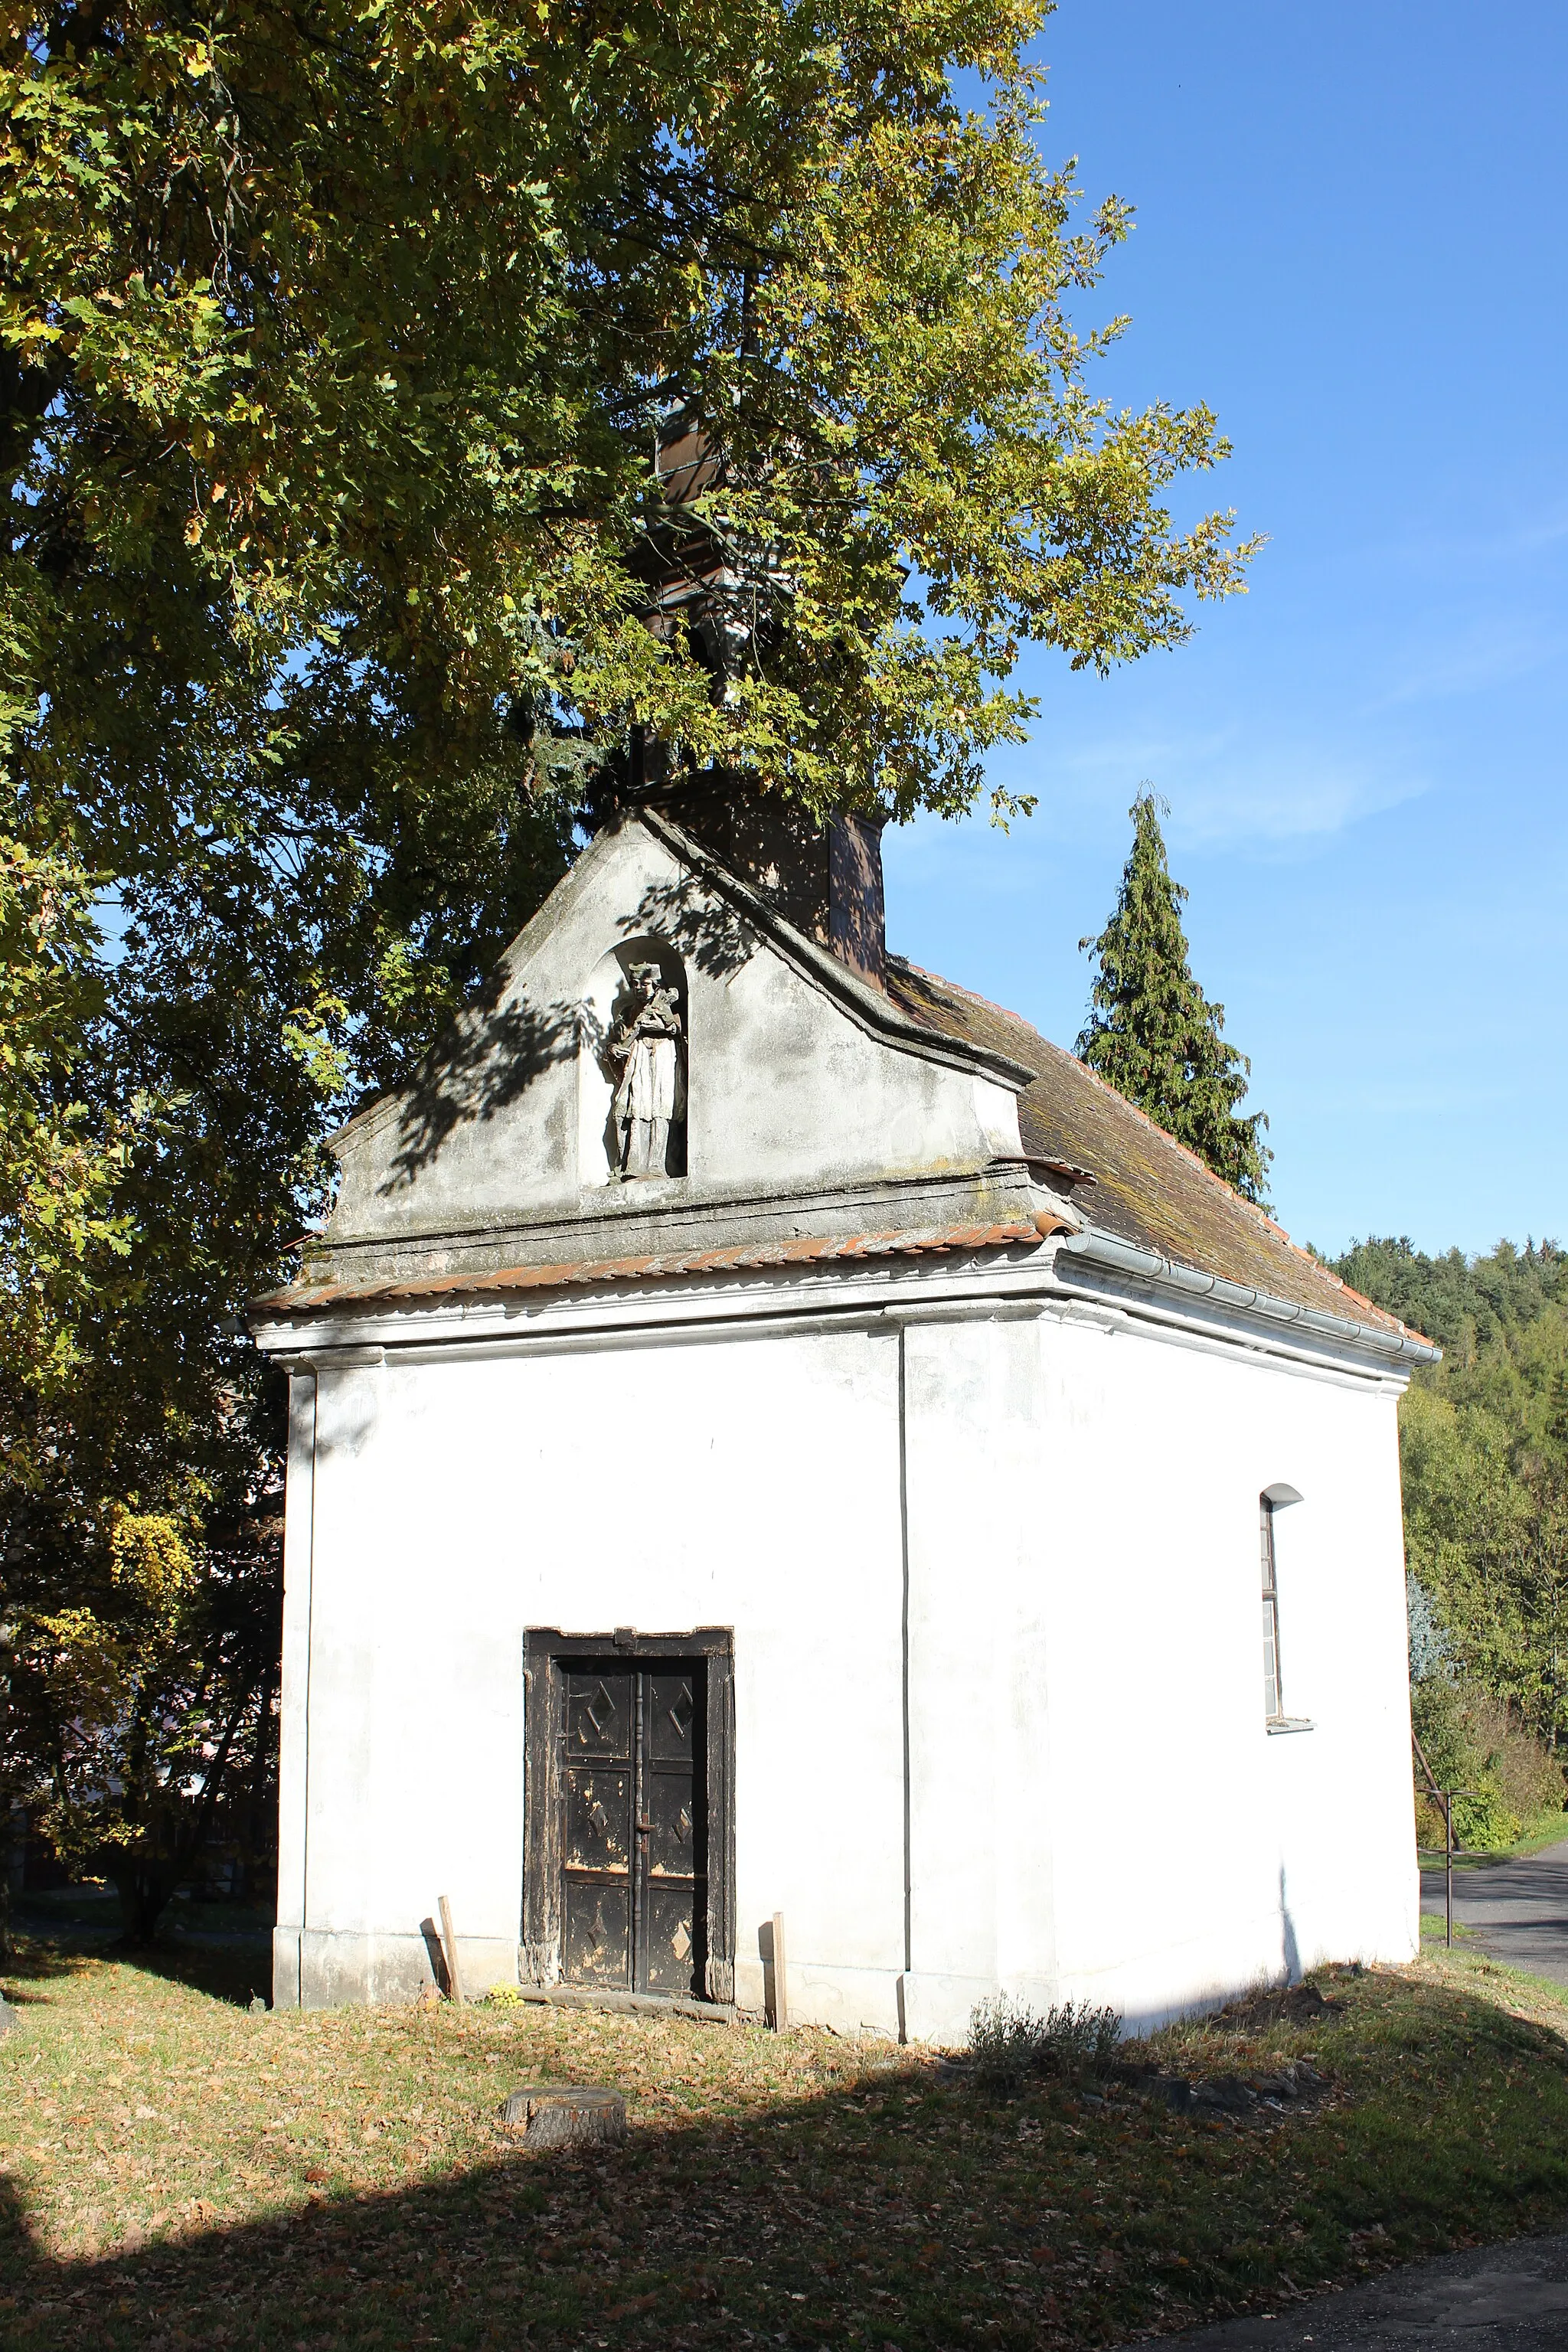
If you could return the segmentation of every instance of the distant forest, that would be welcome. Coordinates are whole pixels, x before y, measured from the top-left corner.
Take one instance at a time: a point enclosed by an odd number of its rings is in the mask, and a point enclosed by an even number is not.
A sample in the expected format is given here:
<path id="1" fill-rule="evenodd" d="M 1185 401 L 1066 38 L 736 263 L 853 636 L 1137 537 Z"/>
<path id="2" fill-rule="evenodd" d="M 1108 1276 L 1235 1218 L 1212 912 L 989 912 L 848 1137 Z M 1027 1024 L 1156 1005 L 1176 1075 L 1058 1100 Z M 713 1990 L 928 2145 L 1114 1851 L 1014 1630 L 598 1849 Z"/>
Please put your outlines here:
<path id="1" fill-rule="evenodd" d="M 1401 1238 L 1360 1242 L 1332 1265 L 1344 1282 L 1443 1346 L 1443 1362 L 1416 1371 L 1400 1413 L 1407 1563 L 1410 1578 L 1413 1708 L 1418 1736 L 1440 1780 L 1480 1789 L 1461 1811 L 1468 1843 L 1505 1843 L 1533 1816 L 1563 1807 L 1563 1764 L 1568 1761 L 1568 1254 L 1552 1243 L 1500 1245 L 1472 1261 L 1458 1249 L 1433 1258 Z"/>

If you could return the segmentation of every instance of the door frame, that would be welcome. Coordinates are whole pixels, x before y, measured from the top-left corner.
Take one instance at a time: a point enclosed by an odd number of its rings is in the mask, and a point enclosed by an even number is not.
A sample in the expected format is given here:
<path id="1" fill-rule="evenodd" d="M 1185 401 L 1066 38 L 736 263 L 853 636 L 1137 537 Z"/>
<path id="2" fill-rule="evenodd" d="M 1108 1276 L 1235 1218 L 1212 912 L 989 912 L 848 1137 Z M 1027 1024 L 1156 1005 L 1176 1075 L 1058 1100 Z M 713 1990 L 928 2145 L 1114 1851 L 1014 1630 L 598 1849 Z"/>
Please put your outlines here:
<path id="1" fill-rule="evenodd" d="M 546 1987 L 563 1980 L 561 1901 L 562 1742 L 564 1727 L 564 1678 L 559 1668 L 580 1659 L 622 1658 L 632 1668 L 671 1659 L 703 1659 L 708 1675 L 706 1779 L 708 1811 L 707 1945 L 704 1998 L 728 2006 L 734 1999 L 735 1943 L 733 1756 L 734 1736 L 734 1647 L 732 1628 L 705 1628 L 679 1633 L 649 1634 L 623 1628 L 608 1633 L 572 1635 L 552 1628 L 529 1628 L 524 1638 L 523 1890 L 520 1963 L 523 1980 Z"/>

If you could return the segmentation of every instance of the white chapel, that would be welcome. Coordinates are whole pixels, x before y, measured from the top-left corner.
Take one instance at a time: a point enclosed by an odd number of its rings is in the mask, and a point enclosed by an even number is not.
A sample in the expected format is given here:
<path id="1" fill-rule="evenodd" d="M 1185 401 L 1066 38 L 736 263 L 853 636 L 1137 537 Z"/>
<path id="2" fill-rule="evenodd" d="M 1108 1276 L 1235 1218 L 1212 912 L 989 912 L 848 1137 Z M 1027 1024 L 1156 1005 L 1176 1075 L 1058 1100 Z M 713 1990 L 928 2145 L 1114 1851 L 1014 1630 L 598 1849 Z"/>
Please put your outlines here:
<path id="1" fill-rule="evenodd" d="M 752 807 L 650 798 L 601 831 L 413 1082 L 342 1129 L 337 1205 L 289 1288 L 253 1307 L 253 1332 L 290 1381 L 277 1997 L 281 2004 L 413 2000 L 436 1965 L 427 1924 L 446 1895 L 466 1990 L 518 1984 L 762 2009 L 777 1914 L 791 2019 L 951 2042 L 984 1995 L 1113 2005 L 1131 2032 L 1328 1959 L 1405 1960 L 1417 1938 L 1396 1402 L 1427 1344 L 1352 1292 L 1159 1129 L 1020 1019 L 885 951 L 879 835 L 853 819 L 818 834 Z"/>

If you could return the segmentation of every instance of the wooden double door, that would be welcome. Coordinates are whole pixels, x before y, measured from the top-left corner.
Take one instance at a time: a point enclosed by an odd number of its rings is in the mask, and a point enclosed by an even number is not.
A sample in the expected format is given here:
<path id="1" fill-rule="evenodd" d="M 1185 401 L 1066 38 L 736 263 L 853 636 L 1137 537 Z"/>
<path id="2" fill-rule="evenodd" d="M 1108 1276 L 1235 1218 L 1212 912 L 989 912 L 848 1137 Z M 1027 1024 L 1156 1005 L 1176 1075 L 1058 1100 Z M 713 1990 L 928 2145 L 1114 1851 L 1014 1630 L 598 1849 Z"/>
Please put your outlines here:
<path id="1" fill-rule="evenodd" d="M 702 1656 L 637 1661 L 610 1655 L 561 1660 L 560 1754 L 554 1782 L 559 1808 L 561 1969 L 566 1982 L 648 1994 L 702 1996 L 707 1987 L 709 1909 L 708 1660 Z"/>

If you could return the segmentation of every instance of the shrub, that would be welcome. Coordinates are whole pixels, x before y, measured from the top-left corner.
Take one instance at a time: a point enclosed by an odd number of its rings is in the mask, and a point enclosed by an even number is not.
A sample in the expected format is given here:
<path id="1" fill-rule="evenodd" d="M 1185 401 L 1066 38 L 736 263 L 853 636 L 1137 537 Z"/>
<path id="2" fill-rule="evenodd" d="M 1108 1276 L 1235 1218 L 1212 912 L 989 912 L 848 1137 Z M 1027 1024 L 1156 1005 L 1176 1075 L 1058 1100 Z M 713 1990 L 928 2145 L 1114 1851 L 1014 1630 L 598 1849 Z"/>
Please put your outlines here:
<path id="1" fill-rule="evenodd" d="M 972 2012 L 968 2048 L 977 2084 L 1007 2094 L 1016 2093 L 1032 2074 L 1071 2075 L 1106 2068 L 1121 2039 L 1121 2018 L 1113 2009 L 1069 2002 L 1050 2008 L 1043 2016 L 1001 1995 L 980 2002 Z"/>
<path id="2" fill-rule="evenodd" d="M 1503 1805 L 1524 1820 L 1563 1807 L 1564 1787 L 1561 1760 L 1539 1738 L 1522 1726 L 1502 1700 L 1479 1694 L 1470 1700 L 1468 1715 L 1471 1737 L 1484 1759 L 1481 1780 L 1494 1783 Z"/>
<path id="3" fill-rule="evenodd" d="M 1485 1772 L 1476 1784 L 1474 1793 L 1457 1800 L 1453 1810 L 1456 1842 L 1474 1852 L 1496 1852 L 1509 1847 L 1522 1834 L 1523 1824 L 1519 1815 L 1509 1807 L 1500 1790 Z"/>
<path id="4" fill-rule="evenodd" d="M 1495 1787 L 1483 1780 L 1472 1784 L 1474 1794 L 1456 1796 L 1453 1807 L 1453 1830 L 1456 1852 L 1495 1853 L 1506 1851 L 1522 1835 L 1524 1823 L 1502 1799 Z M 1446 1839 L 1443 1810 L 1424 1790 L 1417 1790 L 1416 1836 L 1426 1866 L 1440 1854 Z"/>
<path id="5" fill-rule="evenodd" d="M 1428 1679 L 1412 1690 L 1413 1720 L 1429 1764 L 1440 1785 L 1475 1792 L 1455 1799 L 1454 1818 L 1456 1842 L 1474 1851 L 1496 1851 L 1515 1842 L 1528 1822 L 1563 1807 L 1563 1776 L 1560 1759 L 1514 1716 L 1505 1702 L 1465 1682 Z M 1423 1777 L 1417 1771 L 1417 1837 L 1422 1845 L 1440 1846 L 1443 1837 L 1442 1811 L 1427 1795 Z"/>

